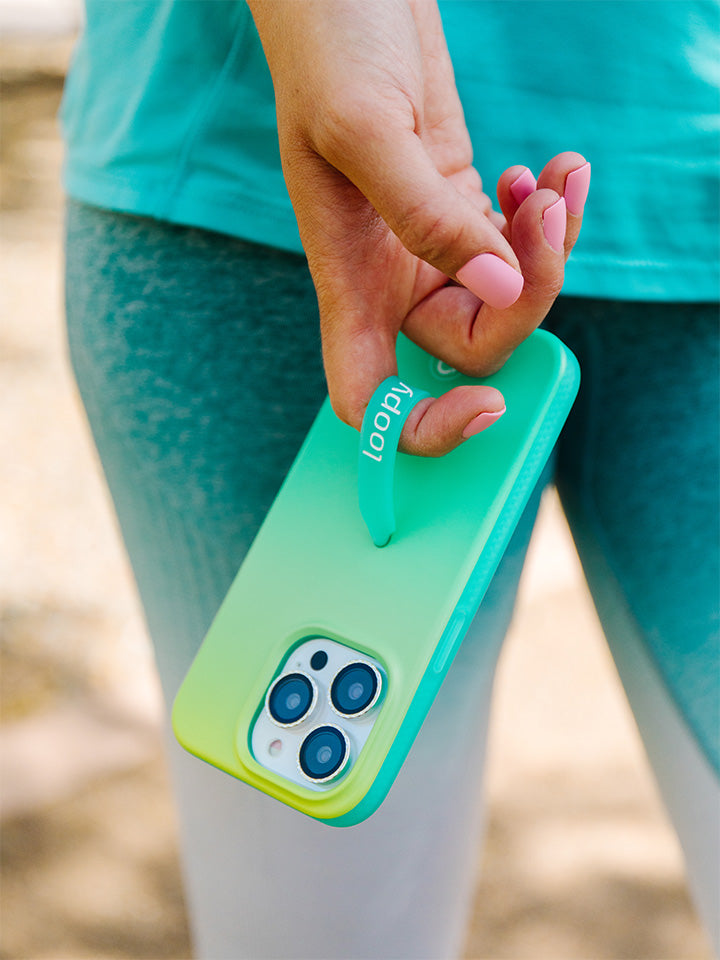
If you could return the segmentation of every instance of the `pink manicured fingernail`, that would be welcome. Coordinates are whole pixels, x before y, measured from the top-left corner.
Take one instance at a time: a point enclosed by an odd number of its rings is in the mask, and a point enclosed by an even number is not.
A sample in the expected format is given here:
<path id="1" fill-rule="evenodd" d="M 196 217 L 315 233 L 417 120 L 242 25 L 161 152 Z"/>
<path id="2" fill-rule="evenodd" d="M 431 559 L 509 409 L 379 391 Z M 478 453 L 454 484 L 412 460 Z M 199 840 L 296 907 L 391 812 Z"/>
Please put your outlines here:
<path id="1" fill-rule="evenodd" d="M 561 252 L 563 249 L 567 223 L 566 204 L 565 199 L 561 198 L 545 210 L 542 219 L 544 236 L 551 247 L 557 252 Z"/>
<path id="2" fill-rule="evenodd" d="M 509 188 L 512 195 L 519 205 L 531 194 L 537 189 L 537 181 L 530 170 L 527 167 L 520 176 L 513 181 Z"/>
<path id="3" fill-rule="evenodd" d="M 506 412 L 505 406 L 502 410 L 495 412 L 484 412 L 475 417 L 465 428 L 463 432 L 463 438 L 467 439 L 481 432 L 495 422 Z"/>
<path id="4" fill-rule="evenodd" d="M 578 216 L 582 214 L 589 189 L 591 174 L 591 164 L 588 162 L 582 166 L 571 172 L 566 178 L 564 194 L 568 212 L 574 216 Z"/>
<path id="5" fill-rule="evenodd" d="M 521 294 L 524 282 L 522 275 L 499 257 L 490 253 L 483 253 L 470 260 L 456 274 L 458 280 L 468 289 L 491 306 L 500 309 L 507 307 L 514 303 Z"/>

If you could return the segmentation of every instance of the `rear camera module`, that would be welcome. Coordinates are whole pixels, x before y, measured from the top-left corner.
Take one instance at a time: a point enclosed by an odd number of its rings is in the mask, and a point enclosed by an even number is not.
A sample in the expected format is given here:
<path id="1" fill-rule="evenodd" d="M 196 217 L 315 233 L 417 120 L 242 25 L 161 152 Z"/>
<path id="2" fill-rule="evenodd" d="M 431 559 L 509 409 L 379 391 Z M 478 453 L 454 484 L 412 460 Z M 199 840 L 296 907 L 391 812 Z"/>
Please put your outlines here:
<path id="1" fill-rule="evenodd" d="M 342 717 L 356 717 L 366 712 L 374 706 L 380 696 L 382 685 L 382 679 L 378 670 L 370 664 L 358 661 L 347 665 L 340 670 L 333 680 L 330 689 L 330 699 L 332 707 Z"/>
<path id="2" fill-rule="evenodd" d="M 298 757 L 298 764 L 303 775 L 315 783 L 322 783 L 333 779 L 339 775 L 345 767 L 349 759 L 350 752 L 348 738 L 342 730 L 334 726 L 327 725 L 318 727 L 311 731 L 300 746 Z"/>
<path id="3" fill-rule="evenodd" d="M 290 673 L 278 678 L 269 689 L 266 699 L 266 708 L 273 721 L 279 725 L 285 727 L 292 726 L 302 721 L 311 711 L 317 699 L 317 689 L 313 680 L 309 677 L 300 673 Z"/>

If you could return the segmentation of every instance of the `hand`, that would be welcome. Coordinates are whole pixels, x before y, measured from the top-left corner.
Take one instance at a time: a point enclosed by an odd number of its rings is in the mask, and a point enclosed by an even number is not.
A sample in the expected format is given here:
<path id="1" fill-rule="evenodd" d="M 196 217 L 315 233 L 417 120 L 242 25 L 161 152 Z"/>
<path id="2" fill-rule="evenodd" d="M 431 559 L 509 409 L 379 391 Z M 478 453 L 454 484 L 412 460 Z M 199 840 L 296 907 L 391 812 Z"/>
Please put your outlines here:
<path id="1" fill-rule="evenodd" d="M 519 203 L 511 187 L 526 168 L 513 166 L 501 176 L 497 191 L 503 214 L 495 213 L 477 172 L 436 4 L 429 0 L 249 0 L 273 77 L 283 169 L 318 296 L 325 368 L 331 402 L 339 418 L 359 429 L 368 400 L 381 380 L 396 373 L 395 342 L 400 329 L 427 351 L 468 375 L 485 376 L 499 368 L 523 339 L 541 323 L 562 286 L 565 260 L 579 232 L 581 216 L 570 216 L 564 232 L 564 203 L 560 203 L 568 174 L 586 164 L 579 154 L 560 154 L 545 167 L 533 192 Z M 457 387 L 440 398 L 424 400 L 412 411 L 403 431 L 400 448 L 416 455 L 439 455 L 449 451 L 505 407 L 501 393 L 487 386 Z M 556 249 L 546 240 L 542 217 L 552 207 L 546 218 Z"/>

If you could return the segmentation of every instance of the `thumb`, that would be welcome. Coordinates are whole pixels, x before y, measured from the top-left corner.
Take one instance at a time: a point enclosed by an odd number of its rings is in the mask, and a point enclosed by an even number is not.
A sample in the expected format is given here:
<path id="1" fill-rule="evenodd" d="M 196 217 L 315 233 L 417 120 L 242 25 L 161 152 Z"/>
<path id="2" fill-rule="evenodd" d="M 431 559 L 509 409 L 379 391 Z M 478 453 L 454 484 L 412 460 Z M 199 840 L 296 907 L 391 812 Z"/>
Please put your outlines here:
<path id="1" fill-rule="evenodd" d="M 378 132 L 377 124 L 360 119 L 355 126 L 356 137 L 343 139 L 341 149 L 324 151 L 325 158 L 358 188 L 410 252 L 466 286 L 479 298 L 496 308 L 504 308 L 515 302 L 522 291 L 523 279 L 518 260 L 509 243 L 481 208 L 459 190 L 451 177 L 445 177 L 438 171 L 419 137 L 411 130 L 394 128 L 391 135 Z"/>

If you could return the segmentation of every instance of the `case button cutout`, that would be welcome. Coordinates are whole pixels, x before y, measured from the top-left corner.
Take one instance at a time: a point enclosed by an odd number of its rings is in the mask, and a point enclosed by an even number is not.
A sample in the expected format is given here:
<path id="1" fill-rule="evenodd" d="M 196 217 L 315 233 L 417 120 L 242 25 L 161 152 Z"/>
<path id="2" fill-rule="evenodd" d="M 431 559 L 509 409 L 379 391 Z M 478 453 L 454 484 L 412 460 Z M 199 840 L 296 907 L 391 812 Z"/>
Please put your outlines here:
<path id="1" fill-rule="evenodd" d="M 376 546 L 381 547 L 387 544 L 395 531 L 395 520 L 393 486 L 395 464 L 401 432 L 409 414 L 417 403 L 431 394 L 409 386 L 397 377 L 390 377 L 383 381 L 373 394 L 366 410 L 361 427 L 358 475 L 360 511 Z"/>
<path id="2" fill-rule="evenodd" d="M 443 674 L 450 657 L 458 647 L 458 641 L 464 633 L 468 622 L 468 616 L 466 612 L 461 610 L 456 610 L 451 617 L 438 645 L 432 660 L 432 671 L 438 674 Z"/>

